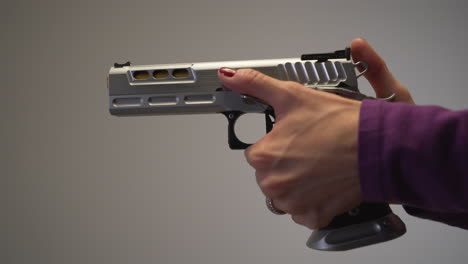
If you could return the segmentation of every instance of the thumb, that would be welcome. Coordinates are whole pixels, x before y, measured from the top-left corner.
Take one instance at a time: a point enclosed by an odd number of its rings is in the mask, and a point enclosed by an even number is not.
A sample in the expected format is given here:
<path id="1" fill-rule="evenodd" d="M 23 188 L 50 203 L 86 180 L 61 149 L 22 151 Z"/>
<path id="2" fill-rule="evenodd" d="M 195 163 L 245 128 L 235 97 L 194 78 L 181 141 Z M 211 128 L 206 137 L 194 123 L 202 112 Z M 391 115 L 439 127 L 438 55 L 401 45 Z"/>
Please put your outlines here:
<path id="1" fill-rule="evenodd" d="M 352 41 L 351 46 L 352 56 L 354 61 L 365 61 L 368 65 L 369 69 L 364 75 L 374 89 L 378 98 L 383 98 L 387 97 L 395 93 L 398 95 L 399 90 L 402 86 L 394 77 L 387 67 L 385 62 L 370 45 L 366 40 L 360 38 Z"/>
<path id="2" fill-rule="evenodd" d="M 224 67 L 219 69 L 218 73 L 218 77 L 225 87 L 239 93 L 249 95 L 267 103 L 277 111 L 287 105 L 287 101 L 290 97 L 291 93 L 290 89 L 292 85 L 287 85 L 285 81 L 281 81 L 254 70 L 250 69 L 240 69 L 238 70 Z"/>

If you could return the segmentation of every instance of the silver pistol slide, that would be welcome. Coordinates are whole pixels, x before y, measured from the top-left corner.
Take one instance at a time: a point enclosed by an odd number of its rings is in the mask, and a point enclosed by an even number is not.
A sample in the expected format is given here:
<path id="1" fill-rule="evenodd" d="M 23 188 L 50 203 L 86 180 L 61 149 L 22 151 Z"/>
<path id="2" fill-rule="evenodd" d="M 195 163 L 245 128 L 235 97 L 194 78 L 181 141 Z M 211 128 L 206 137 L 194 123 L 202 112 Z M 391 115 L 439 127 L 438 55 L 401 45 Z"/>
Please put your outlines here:
<path id="1" fill-rule="evenodd" d="M 264 113 L 267 134 L 273 128 L 275 121 L 274 109 L 255 98 L 234 92 L 222 86 L 217 76 L 217 72 L 220 67 L 242 68 L 251 68 L 277 79 L 298 82 L 309 88 L 332 93 L 355 100 L 376 99 L 360 93 L 358 86 L 358 78 L 367 71 L 367 64 L 361 61 L 356 63 L 352 62 L 350 48 L 329 53 L 307 54 L 297 58 L 191 63 L 143 65 L 133 65 L 129 62 L 121 64 L 117 63 L 110 69 L 108 76 L 109 110 L 112 115 L 121 116 L 206 114 L 219 113 L 227 117 L 228 125 L 228 144 L 231 149 L 244 149 L 251 145 L 240 140 L 235 133 L 235 124 L 240 116 L 247 113 Z M 406 231 L 405 224 L 391 210 L 388 204 L 376 203 L 364 203 L 359 206 L 341 215 L 335 217 L 328 227 L 313 231 L 307 242 L 307 246 L 314 249 L 329 251 L 343 251 L 387 241 L 403 235 Z M 365 70 L 356 74 L 357 65 Z M 393 100 L 392 96 L 381 100 Z"/>

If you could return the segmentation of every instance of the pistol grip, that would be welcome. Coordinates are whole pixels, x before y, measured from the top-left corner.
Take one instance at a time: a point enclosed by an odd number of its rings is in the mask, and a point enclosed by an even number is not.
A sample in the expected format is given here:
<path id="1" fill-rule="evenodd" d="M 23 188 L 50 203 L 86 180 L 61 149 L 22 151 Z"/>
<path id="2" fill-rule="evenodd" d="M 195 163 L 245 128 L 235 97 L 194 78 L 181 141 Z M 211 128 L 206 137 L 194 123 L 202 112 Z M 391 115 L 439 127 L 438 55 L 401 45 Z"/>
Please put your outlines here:
<path id="1" fill-rule="evenodd" d="M 405 225 L 397 215 L 393 214 L 388 204 L 379 204 L 365 203 L 346 213 L 334 218 L 330 225 L 324 228 L 314 231 L 308 239 L 307 244 L 309 248 L 326 251 L 343 251 L 366 246 L 391 240 L 401 236 L 406 233 L 406 229 Z"/>
<path id="2" fill-rule="evenodd" d="M 397 215 L 393 214 L 388 204 L 380 203 L 363 203 L 357 207 L 341 215 L 335 217 L 327 227 L 314 231 L 309 238 L 307 242 L 307 246 L 313 249 L 327 251 L 343 251 L 366 246 L 391 240 L 401 236 L 406 233 L 406 229 L 405 225 Z M 235 124 L 238 118 L 245 113 L 237 111 L 223 112 L 228 120 L 228 141 L 230 149 L 245 149 L 251 145 L 245 143 L 238 139 L 235 133 Z M 266 131 L 267 133 L 271 131 L 275 122 L 275 114 L 273 108 L 269 108 L 265 111 Z"/>

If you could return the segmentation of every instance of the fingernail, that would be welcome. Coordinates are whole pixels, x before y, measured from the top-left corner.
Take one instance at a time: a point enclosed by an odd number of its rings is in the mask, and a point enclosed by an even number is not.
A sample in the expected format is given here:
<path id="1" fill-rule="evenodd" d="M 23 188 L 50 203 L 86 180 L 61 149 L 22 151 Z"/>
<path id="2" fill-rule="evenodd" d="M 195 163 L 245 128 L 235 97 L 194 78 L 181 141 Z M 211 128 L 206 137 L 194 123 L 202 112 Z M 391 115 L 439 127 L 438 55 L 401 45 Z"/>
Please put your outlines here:
<path id="1" fill-rule="evenodd" d="M 219 72 L 228 77 L 233 77 L 236 72 L 236 70 L 232 68 L 224 67 L 223 67 L 219 69 Z"/>

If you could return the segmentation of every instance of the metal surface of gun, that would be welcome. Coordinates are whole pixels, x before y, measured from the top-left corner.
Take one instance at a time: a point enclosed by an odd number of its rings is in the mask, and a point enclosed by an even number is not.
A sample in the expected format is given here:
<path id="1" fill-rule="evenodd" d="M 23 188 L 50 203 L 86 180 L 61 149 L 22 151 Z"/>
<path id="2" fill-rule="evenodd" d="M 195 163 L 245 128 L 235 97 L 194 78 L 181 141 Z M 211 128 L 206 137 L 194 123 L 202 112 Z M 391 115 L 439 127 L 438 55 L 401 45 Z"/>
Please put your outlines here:
<path id="1" fill-rule="evenodd" d="M 267 133 L 274 127 L 274 109 L 254 98 L 231 91 L 222 86 L 217 77 L 217 72 L 220 67 L 243 68 L 251 68 L 277 79 L 294 81 L 311 88 L 333 93 L 356 100 L 371 98 L 359 92 L 357 79 L 368 69 L 365 62 L 352 63 L 350 48 L 331 53 L 311 54 L 303 55 L 299 58 L 234 61 L 134 66 L 129 62 L 122 64 L 117 63 L 110 69 L 108 77 L 109 105 L 110 114 L 118 116 L 196 114 L 220 113 L 225 115 L 228 121 L 228 143 L 231 149 L 245 149 L 250 145 L 239 140 L 235 133 L 235 123 L 243 113 L 264 113 Z M 328 227 L 313 232 L 307 243 L 310 248 L 329 251 L 347 250 L 390 240 L 403 235 L 406 231 L 404 223 L 393 213 L 387 204 L 372 204 L 366 203 L 335 218 Z M 359 65 L 365 70 L 356 75 L 355 69 Z"/>

